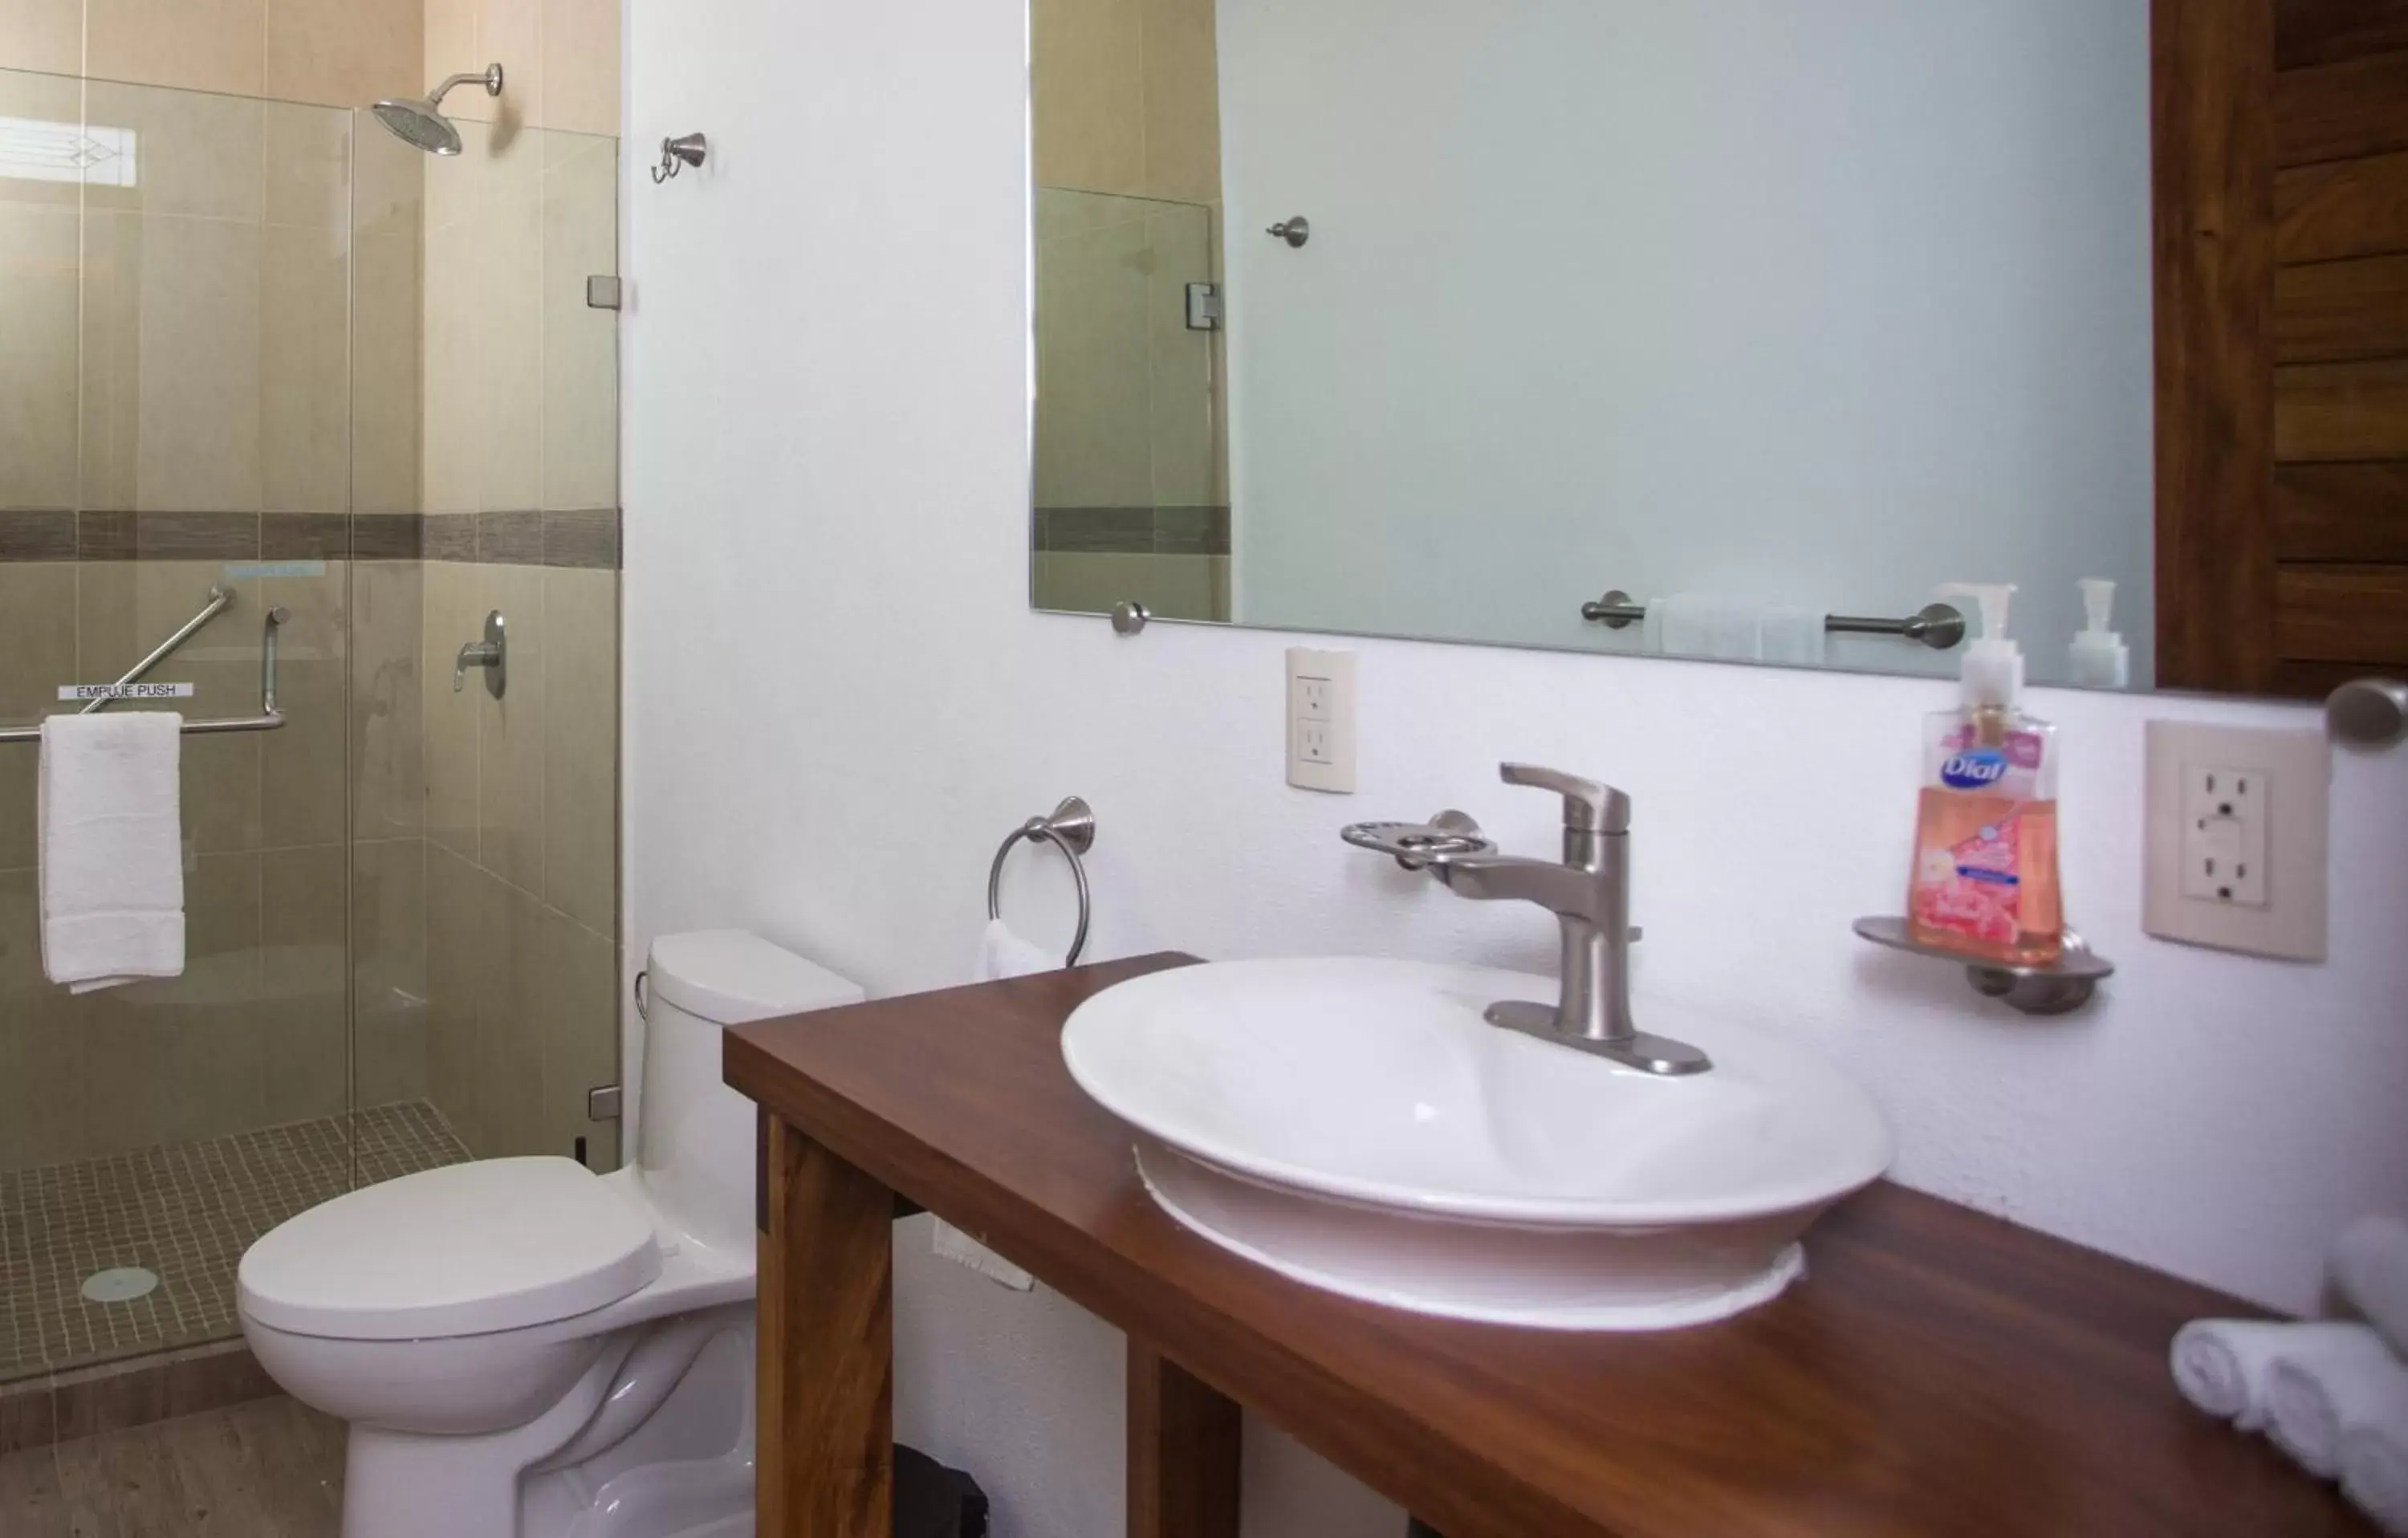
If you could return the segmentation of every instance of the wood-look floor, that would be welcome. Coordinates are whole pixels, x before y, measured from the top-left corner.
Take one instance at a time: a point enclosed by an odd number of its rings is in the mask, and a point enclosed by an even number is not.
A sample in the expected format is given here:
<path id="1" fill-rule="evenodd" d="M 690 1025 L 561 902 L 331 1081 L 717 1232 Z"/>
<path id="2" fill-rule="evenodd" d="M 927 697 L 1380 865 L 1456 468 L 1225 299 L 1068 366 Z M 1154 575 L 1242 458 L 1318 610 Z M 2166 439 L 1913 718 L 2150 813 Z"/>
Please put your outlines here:
<path id="1" fill-rule="evenodd" d="M 342 1425 L 286 1398 L 278 1397 L 0 1457 L 0 1532 L 10 1538 L 334 1538 L 339 1526 L 344 1433 Z"/>

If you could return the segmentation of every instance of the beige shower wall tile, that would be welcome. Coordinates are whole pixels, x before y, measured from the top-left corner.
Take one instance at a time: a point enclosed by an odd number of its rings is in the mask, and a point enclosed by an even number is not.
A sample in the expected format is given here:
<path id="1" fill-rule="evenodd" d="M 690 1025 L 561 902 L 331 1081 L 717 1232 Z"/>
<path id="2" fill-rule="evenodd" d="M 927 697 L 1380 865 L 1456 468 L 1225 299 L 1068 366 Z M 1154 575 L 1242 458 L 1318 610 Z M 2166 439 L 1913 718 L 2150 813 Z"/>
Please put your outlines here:
<path id="1" fill-rule="evenodd" d="M 1044 185 L 1134 194 L 1145 192 L 1143 0 L 1034 0 L 1031 7 L 1033 135 L 1036 180 Z"/>
<path id="2" fill-rule="evenodd" d="M 257 510 L 261 503 L 261 227 L 225 220 L 93 211 L 86 214 L 81 402 L 82 506 L 196 511 Z"/>
<path id="3" fill-rule="evenodd" d="M 75 73 L 75 65 L 63 75 L 22 73 L 0 56 L 0 115 L 65 125 L 82 122 L 84 83 Z M 80 205 L 82 190 L 79 183 L 0 177 L 0 202 L 57 203 L 73 208 Z M 0 0 L 0 54 L 4 56 L 8 45 L 7 21 L 13 0 Z M 80 0 L 77 0 L 78 50 L 80 46 Z"/>
<path id="4" fill-rule="evenodd" d="M 255 853 L 204 855 L 186 872 L 187 956 L 183 976 L 90 993 L 78 1000 L 86 1036 L 84 1088 L 88 1153 L 103 1154 L 255 1128 L 266 1123 L 265 1038 L 260 1021 L 262 994 L 261 856 Z"/>
<path id="5" fill-rule="evenodd" d="M 76 682 L 76 567 L 68 562 L 0 563 L 0 723 L 22 726 L 58 709 L 54 693 L 60 684 Z M 37 750 L 30 744 L 0 744 L 0 870 L 33 867 L 36 862 L 35 822 Z"/>
<path id="6" fill-rule="evenodd" d="M 350 697 L 354 837 L 366 841 L 420 837 L 424 826 L 426 787 L 424 699 L 425 568 L 414 561 L 359 561 L 351 568 L 351 684 Z"/>
<path id="7" fill-rule="evenodd" d="M 479 568 L 460 563 L 430 562 L 424 566 L 425 612 L 422 670 L 424 710 L 425 834 L 431 841 L 474 863 L 478 854 L 479 740 L 481 712 L 493 703 L 477 678 L 455 691 L 451 684 L 456 655 L 463 642 L 481 639 L 483 585 Z"/>
<path id="8" fill-rule="evenodd" d="M 266 0 L 86 0 L 86 73 L 100 79 L 255 97 L 264 93 Z"/>
<path id="9" fill-rule="evenodd" d="M 478 510 L 483 427 L 480 415 L 482 383 L 480 375 L 480 296 L 477 257 L 479 234 L 470 222 L 429 227 L 423 273 L 424 314 L 421 416 L 421 490 L 423 510 L 431 514 L 472 513 Z"/>
<path id="10" fill-rule="evenodd" d="M 262 1094 L 268 1126 L 342 1114 L 347 1107 L 349 1066 L 347 917 L 350 852 L 337 846 L 267 852 L 261 856 L 261 997 L 256 1020 L 262 1044 Z"/>
<path id="11" fill-rule="evenodd" d="M 357 237 L 352 254 L 351 509 L 358 514 L 423 511 L 421 487 L 423 450 L 421 419 L 424 384 L 422 367 L 423 316 L 422 237 L 413 226 L 407 234 L 380 233 Z"/>
<path id="12" fill-rule="evenodd" d="M 264 288 L 259 341 L 261 393 L 259 425 L 263 507 L 269 511 L 348 511 L 351 474 L 352 426 L 350 342 L 352 273 L 349 232 L 341 226 L 298 227 L 270 225 L 261 232 L 261 280 Z"/>
<path id="13" fill-rule="evenodd" d="M 538 978 L 538 1010 L 541 1028 L 541 1105 L 533 1151 L 572 1157 L 578 1138 L 585 1138 L 587 1166 L 604 1173 L 619 1167 L 619 1122 L 595 1123 L 587 1117 L 587 1094 L 592 1088 L 619 1082 L 619 956 L 614 942 L 553 912 L 540 914 L 534 950 L 527 962 Z"/>
<path id="14" fill-rule="evenodd" d="M 505 614 L 509 648 L 508 685 L 502 699 L 493 699 L 472 677 L 468 691 L 477 697 L 479 709 L 477 864 L 527 894 L 544 891 L 544 807 L 549 640 L 544 605 L 545 568 L 527 566 L 492 566 L 477 568 L 484 577 L 484 601 L 478 613 L 495 609 Z"/>
<path id="15" fill-rule="evenodd" d="M 549 154 L 542 185 L 541 368 L 541 507 L 557 510 L 614 507 L 617 501 L 617 315 L 585 304 L 585 278 L 616 272 L 617 158 L 613 140 L 552 133 L 546 136 Z"/>
<path id="16" fill-rule="evenodd" d="M 39 952 L 39 907 L 35 871 L 0 871 L 0 1169 L 14 1170 L 76 1159 L 87 1152 L 84 1099 L 86 1040 L 72 995 L 44 979 Z"/>
<path id="17" fill-rule="evenodd" d="M 418 95 L 425 84 L 417 79 L 424 53 L 424 17 L 420 0 L 265 0 L 265 94 L 282 99 L 350 107 L 364 106 L 380 98 Z"/>
<path id="18" fill-rule="evenodd" d="M 260 582 L 259 606 L 243 616 L 229 614 L 221 624 L 254 624 L 267 607 L 283 606 L 292 617 L 280 632 L 279 686 L 286 726 L 259 739 L 262 780 L 262 847 L 275 849 L 341 843 L 347 824 L 346 703 L 351 627 L 345 562 L 325 562 L 321 575 L 267 577 Z"/>
<path id="19" fill-rule="evenodd" d="M 137 180 L 129 188 L 93 182 L 84 189 L 87 208 L 257 222 L 264 211 L 265 110 L 258 100 L 94 79 L 87 86 L 86 122 L 133 129 L 136 135 Z"/>
<path id="20" fill-rule="evenodd" d="M 600 135 L 615 135 L 619 132 L 621 98 L 621 16 L 619 0 L 543 0 L 543 127 Z"/>
<path id="21" fill-rule="evenodd" d="M 0 0 L 0 69 L 35 71 L 69 76 L 81 74 L 83 41 L 83 0 Z"/>
<path id="22" fill-rule="evenodd" d="M 548 904 L 600 935 L 617 933 L 618 763 L 618 577 L 608 570 L 552 569 L 544 572 L 546 693 L 542 807 L 544 856 L 541 895 Z"/>
<path id="23" fill-rule="evenodd" d="M 268 223 L 345 231 L 353 227 L 352 114 L 333 108 L 271 101 L 263 105 L 262 122 L 265 137 L 264 216 Z M 414 153 L 382 134 L 376 134 L 400 152 Z M 369 148 L 365 138 L 359 147 L 365 156 Z"/>
<path id="24" fill-rule="evenodd" d="M 424 52 L 421 61 L 419 88 L 424 91 L 452 74 L 481 68 L 489 61 L 478 56 L 477 27 L 477 0 L 424 0 L 422 10 Z"/>
<path id="25" fill-rule="evenodd" d="M 1213 0 L 1138 0 L 1142 9 L 1144 190 L 1151 195 L 1209 204 L 1221 196 L 1215 11 Z"/>
<path id="26" fill-rule="evenodd" d="M 519 510 L 539 507 L 542 493 L 543 360 L 543 191 L 541 135 L 523 135 L 488 165 L 473 256 L 477 320 L 473 352 L 480 435 L 478 506 L 484 510 Z"/>
<path id="27" fill-rule="evenodd" d="M 428 1095 L 426 851 L 422 840 L 363 841 L 352 846 L 351 890 L 353 983 L 357 1023 L 353 1076 L 356 1104 L 369 1106 L 423 1099 Z"/>
<path id="28" fill-rule="evenodd" d="M 488 927 L 500 885 L 466 860 L 431 844 L 425 849 L 426 1042 L 428 1096 L 474 1154 L 491 1157 L 494 1151 L 486 1131 L 480 1085 L 480 991 L 489 965 L 486 954 L 494 940 Z"/>
<path id="29" fill-rule="evenodd" d="M 1134 219 L 1046 243 L 1037 251 L 1036 350 L 1037 353 L 1036 483 L 1038 502 L 1043 506 L 1130 507 L 1152 505 L 1149 252 L 1146 223 Z"/>
<path id="30" fill-rule="evenodd" d="M 76 505 L 80 222 L 73 205 L 0 203 L 0 508 L 65 509 Z"/>
<path id="31" fill-rule="evenodd" d="M 534 897 L 480 872 L 475 909 L 486 930 L 477 958 L 478 995 L 475 1114 L 486 1138 L 484 1157 L 509 1157 L 546 1152 L 543 1109 L 543 975 L 538 959 L 548 915 Z"/>
<path id="32" fill-rule="evenodd" d="M 480 69 L 496 60 L 505 65 L 505 90 L 498 99 L 466 87 L 446 102 L 447 110 L 457 104 L 457 116 L 471 121 L 503 124 L 509 128 L 541 126 L 545 121 L 545 61 L 542 44 L 543 0 L 471 0 L 476 39 L 472 62 L 446 66 L 446 72 Z"/>

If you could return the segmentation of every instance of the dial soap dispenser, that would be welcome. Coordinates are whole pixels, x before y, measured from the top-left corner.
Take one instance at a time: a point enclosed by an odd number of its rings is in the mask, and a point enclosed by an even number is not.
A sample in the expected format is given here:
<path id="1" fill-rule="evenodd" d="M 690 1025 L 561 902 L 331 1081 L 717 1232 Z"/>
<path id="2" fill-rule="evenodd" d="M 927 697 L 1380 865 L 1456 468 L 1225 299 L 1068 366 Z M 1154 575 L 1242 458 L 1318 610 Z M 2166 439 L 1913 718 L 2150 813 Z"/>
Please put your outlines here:
<path id="1" fill-rule="evenodd" d="M 2110 626 L 2116 583 L 2110 579 L 2084 578 L 2076 582 L 2086 611 L 2086 627 L 2075 635 L 2070 646 L 2071 681 L 2076 686 L 2122 690 L 2129 687 L 2129 648 Z"/>
<path id="2" fill-rule="evenodd" d="M 1909 933 L 1916 942 L 1980 960 L 2027 966 L 2052 964 L 2062 955 L 2063 927 L 2058 880 L 2055 728 L 2020 710 L 2025 659 L 2006 633 L 2012 585 L 1951 583 L 1937 591 L 1975 600 L 1983 631 L 1965 654 L 1960 707 L 1930 715 L 1925 735 L 1925 771 L 1907 908 Z"/>

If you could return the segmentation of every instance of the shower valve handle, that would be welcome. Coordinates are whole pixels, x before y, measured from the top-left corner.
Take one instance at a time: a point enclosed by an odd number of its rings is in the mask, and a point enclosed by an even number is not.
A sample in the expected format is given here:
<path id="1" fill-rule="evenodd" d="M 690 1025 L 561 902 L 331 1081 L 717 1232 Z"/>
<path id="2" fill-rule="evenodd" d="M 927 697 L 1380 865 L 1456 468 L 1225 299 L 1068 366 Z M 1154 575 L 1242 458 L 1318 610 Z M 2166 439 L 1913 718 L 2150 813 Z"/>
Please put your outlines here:
<path id="1" fill-rule="evenodd" d="M 507 629 L 504 614 L 495 609 L 485 619 L 483 640 L 465 643 L 457 654 L 452 687 L 456 694 L 463 689 L 467 671 L 472 668 L 484 669 L 487 690 L 496 699 L 504 697 L 507 684 Z"/>

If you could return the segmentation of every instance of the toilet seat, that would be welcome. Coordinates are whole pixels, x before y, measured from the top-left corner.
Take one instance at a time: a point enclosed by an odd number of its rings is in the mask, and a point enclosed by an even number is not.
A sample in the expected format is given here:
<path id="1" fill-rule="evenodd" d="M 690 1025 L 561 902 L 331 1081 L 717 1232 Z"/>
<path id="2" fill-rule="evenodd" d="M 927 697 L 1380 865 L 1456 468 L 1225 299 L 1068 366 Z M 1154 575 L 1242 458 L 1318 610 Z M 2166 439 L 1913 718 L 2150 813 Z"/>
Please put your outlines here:
<path id="1" fill-rule="evenodd" d="M 648 1215 L 580 1164 L 555 1156 L 482 1160 L 428 1171 L 352 1191 L 302 1214 L 264 1237 L 244 1256 L 237 1277 L 244 1316 L 290 1334 L 364 1342 L 437 1339 L 515 1330 L 574 1317 L 624 1299 L 661 1276 L 662 1257 Z"/>

